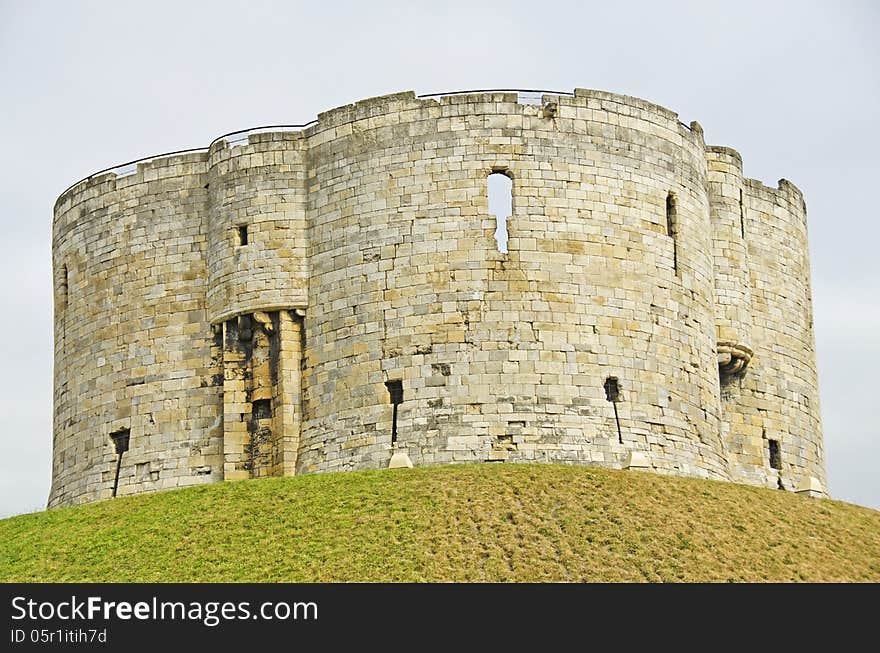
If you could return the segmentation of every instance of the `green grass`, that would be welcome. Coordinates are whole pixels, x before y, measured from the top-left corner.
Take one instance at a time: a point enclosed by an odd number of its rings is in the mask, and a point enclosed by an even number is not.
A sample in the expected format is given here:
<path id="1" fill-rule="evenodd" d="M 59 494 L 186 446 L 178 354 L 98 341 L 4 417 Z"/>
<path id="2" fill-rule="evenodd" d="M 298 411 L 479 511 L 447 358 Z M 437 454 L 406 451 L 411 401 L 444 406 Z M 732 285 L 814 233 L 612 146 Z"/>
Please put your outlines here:
<path id="1" fill-rule="evenodd" d="M 0 521 L 0 581 L 11 582 L 536 581 L 778 581 L 880 581 L 880 512 L 840 502 L 804 498 L 790 493 L 725 483 L 586 467 L 488 464 L 340 473 L 213 484 L 19 516 Z"/>

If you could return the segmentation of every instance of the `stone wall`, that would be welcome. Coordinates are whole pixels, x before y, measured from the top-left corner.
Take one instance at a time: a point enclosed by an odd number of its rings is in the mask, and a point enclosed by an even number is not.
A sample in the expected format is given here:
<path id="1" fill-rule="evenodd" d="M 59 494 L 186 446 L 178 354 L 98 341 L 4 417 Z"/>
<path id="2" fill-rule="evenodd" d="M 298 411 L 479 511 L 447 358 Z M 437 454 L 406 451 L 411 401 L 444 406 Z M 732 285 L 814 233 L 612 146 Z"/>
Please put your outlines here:
<path id="1" fill-rule="evenodd" d="M 222 480 L 222 400 L 213 379 L 222 372 L 219 360 L 212 350 L 211 332 L 205 309 L 207 226 L 207 164 L 205 155 L 191 154 L 139 164 L 136 173 L 126 176 L 104 175 L 71 188 L 56 204 L 53 241 L 55 280 L 55 362 L 53 479 L 49 506 L 111 497 L 117 460 L 110 434 L 128 429 L 131 435 L 118 482 L 118 495 Z"/>
<path id="2" fill-rule="evenodd" d="M 56 205 L 54 244 L 56 299 L 55 452 L 51 506 L 112 495 L 117 457 L 110 433 L 130 428 L 130 450 L 122 454 L 118 494 L 227 479 L 388 466 L 393 451 L 404 452 L 415 465 L 492 461 L 534 461 L 626 467 L 634 454 L 656 471 L 796 489 L 807 478 L 825 482 L 816 382 L 803 199 L 787 181 L 774 190 L 742 177 L 742 159 L 731 149 L 705 146 L 700 125 L 685 126 L 667 109 L 633 98 L 579 88 L 572 95 L 545 95 L 538 104 L 522 103 L 516 93 L 461 94 L 426 100 L 402 92 L 325 112 L 306 130 L 251 134 L 246 141 L 212 143 L 210 151 L 141 163 L 133 176 L 94 176 L 64 193 Z M 507 252 L 499 251 L 487 199 L 487 178 L 496 172 L 513 180 Z M 391 399 L 399 386 L 404 396 L 396 411 Z M 779 443 L 779 459 L 770 460 L 770 441 Z"/>
<path id="3" fill-rule="evenodd" d="M 744 228 L 748 245 L 749 271 L 752 301 L 754 356 L 746 372 L 731 379 L 723 388 L 723 395 L 732 408 L 728 412 L 731 472 L 734 479 L 783 489 L 797 489 L 806 478 L 815 477 L 826 488 L 824 446 L 821 431 L 807 240 L 806 211 L 802 194 L 784 178 L 774 190 L 754 180 L 746 179 L 744 183 Z M 781 458 L 778 471 L 770 466 L 769 451 L 771 440 L 778 442 Z"/>

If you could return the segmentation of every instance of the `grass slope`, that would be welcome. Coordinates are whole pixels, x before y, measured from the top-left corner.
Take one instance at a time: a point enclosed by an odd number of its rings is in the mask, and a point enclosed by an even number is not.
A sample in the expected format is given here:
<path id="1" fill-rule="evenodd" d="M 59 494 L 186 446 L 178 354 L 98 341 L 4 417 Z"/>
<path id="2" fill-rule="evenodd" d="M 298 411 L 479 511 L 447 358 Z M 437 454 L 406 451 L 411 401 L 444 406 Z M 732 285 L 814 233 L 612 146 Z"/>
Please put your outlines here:
<path id="1" fill-rule="evenodd" d="M 880 581 L 880 512 L 840 502 L 808 499 L 784 492 L 725 483 L 585 467 L 488 464 L 339 473 L 216 484 L 19 516 L 0 521 L 0 581 L 157 582 L 456 581 Z"/>

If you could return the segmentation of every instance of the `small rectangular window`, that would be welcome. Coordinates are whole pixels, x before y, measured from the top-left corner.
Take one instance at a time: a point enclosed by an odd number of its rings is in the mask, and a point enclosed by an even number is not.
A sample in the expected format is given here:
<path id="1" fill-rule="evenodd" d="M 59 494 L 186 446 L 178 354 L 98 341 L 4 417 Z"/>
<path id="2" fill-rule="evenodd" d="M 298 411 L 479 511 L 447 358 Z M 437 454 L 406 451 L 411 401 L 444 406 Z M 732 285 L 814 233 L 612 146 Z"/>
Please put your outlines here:
<path id="1" fill-rule="evenodd" d="M 619 382 L 617 377 L 607 377 L 604 384 L 604 387 L 606 395 L 606 400 L 610 402 L 616 402 L 620 401 L 620 391 Z"/>
<path id="2" fill-rule="evenodd" d="M 130 433 L 130 429 L 124 428 L 110 434 L 111 441 L 113 442 L 117 455 L 121 455 L 129 450 Z"/>
<path id="3" fill-rule="evenodd" d="M 239 246 L 248 246 L 248 227 L 245 225 L 239 225 L 238 228 L 238 242 Z"/>
<path id="4" fill-rule="evenodd" d="M 398 380 L 392 380 L 385 383 L 387 389 L 389 393 L 391 403 L 397 405 L 403 402 L 403 394 L 402 381 Z"/>
<path id="5" fill-rule="evenodd" d="M 769 460 L 771 468 L 779 470 L 782 468 L 779 442 L 776 440 L 768 439 Z"/>
<path id="6" fill-rule="evenodd" d="M 271 399 L 260 399 L 252 401 L 252 417 L 254 420 L 269 419 L 272 417 Z"/>
<path id="7" fill-rule="evenodd" d="M 621 401 L 621 394 L 619 381 L 617 377 L 610 376 L 606 378 L 604 385 L 606 400 L 613 404 L 615 420 L 618 434 L 618 439 L 620 444 L 623 444 L 621 427 L 617 407 L 617 403 Z"/>

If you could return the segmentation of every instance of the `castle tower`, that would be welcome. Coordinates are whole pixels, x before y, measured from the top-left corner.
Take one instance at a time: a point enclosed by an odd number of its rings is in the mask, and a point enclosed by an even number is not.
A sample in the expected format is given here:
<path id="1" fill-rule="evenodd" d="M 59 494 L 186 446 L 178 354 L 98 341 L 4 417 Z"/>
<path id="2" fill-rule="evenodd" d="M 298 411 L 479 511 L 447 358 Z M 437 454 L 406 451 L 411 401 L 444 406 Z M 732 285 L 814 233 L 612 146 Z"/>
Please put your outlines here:
<path id="1" fill-rule="evenodd" d="M 803 200 L 787 181 L 774 190 L 743 177 L 740 156 L 728 148 L 706 147 L 699 125 L 684 126 L 673 112 L 636 98 L 577 88 L 573 94 L 544 94 L 536 104 L 508 91 L 456 94 L 430 99 L 403 92 L 333 109 L 305 128 L 266 130 L 218 139 L 206 150 L 144 161 L 126 176 L 114 171 L 93 176 L 69 188 L 56 202 L 53 247 L 56 295 L 55 435 L 51 506 L 227 479 L 384 467 L 394 459 L 417 465 L 528 461 L 643 468 L 665 473 L 824 491 L 824 460 L 818 410 Z M 488 198 L 490 175 L 507 177 L 509 215 L 494 215 Z M 506 246 L 495 238 L 499 224 L 506 226 Z"/>

